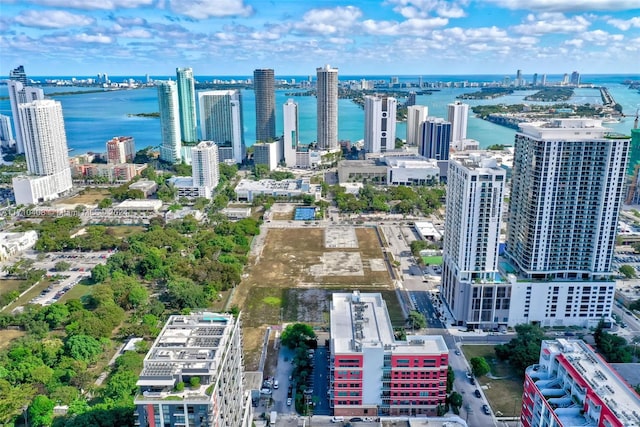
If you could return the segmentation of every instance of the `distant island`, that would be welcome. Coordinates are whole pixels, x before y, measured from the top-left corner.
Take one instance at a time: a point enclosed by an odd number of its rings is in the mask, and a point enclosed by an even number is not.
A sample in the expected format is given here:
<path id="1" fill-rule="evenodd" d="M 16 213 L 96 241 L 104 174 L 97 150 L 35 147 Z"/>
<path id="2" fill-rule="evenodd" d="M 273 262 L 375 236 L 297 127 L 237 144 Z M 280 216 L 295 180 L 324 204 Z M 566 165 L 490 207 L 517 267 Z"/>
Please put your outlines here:
<path id="1" fill-rule="evenodd" d="M 160 113 L 158 112 L 154 112 L 150 113 L 130 113 L 126 115 L 129 117 L 135 117 L 154 118 L 158 118 L 160 117 Z"/>
<path id="2" fill-rule="evenodd" d="M 533 94 L 525 97 L 524 100 L 530 101 L 551 102 L 566 101 L 572 97 L 574 93 L 573 88 L 557 87 L 546 87 Z"/>
<path id="3" fill-rule="evenodd" d="M 491 88 L 483 88 L 479 91 L 475 92 L 458 95 L 456 98 L 461 99 L 473 99 L 477 100 L 490 99 L 495 99 L 495 98 L 511 94 L 515 91 L 512 89 L 499 87 Z"/>

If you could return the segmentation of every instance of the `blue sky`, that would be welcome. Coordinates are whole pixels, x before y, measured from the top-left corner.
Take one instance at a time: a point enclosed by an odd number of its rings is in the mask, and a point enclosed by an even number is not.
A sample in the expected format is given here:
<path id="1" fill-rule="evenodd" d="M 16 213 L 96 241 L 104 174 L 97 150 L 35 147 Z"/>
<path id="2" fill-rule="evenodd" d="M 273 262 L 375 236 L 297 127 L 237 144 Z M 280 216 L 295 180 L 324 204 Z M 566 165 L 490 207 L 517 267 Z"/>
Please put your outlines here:
<path id="1" fill-rule="evenodd" d="M 317 66 L 327 63 L 337 67 L 343 75 L 372 74 L 424 75 L 437 74 L 513 74 L 517 68 L 526 73 L 563 73 L 577 70 L 584 74 L 603 73 L 640 73 L 640 0 L 365 0 L 353 1 L 319 0 L 0 0 L 0 75 L 8 75 L 9 69 L 24 64 L 28 75 L 94 75 L 100 72 L 112 75 L 172 75 L 176 67 L 190 66 L 196 75 L 250 75 L 255 68 L 274 68 L 277 75 L 313 75 Z"/>

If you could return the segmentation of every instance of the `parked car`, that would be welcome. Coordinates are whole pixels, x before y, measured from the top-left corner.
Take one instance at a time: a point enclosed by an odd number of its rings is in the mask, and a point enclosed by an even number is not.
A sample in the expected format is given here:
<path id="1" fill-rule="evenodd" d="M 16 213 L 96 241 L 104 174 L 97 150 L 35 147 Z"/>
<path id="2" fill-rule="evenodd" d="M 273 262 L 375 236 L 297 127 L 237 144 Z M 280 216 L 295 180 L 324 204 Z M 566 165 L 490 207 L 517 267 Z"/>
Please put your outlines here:
<path id="1" fill-rule="evenodd" d="M 344 421 L 344 417 L 342 416 L 333 416 L 331 420 L 332 423 L 339 423 Z"/>
<path id="2" fill-rule="evenodd" d="M 479 390 L 477 388 L 474 393 L 474 394 L 477 398 L 481 398 L 481 394 Z"/>
<path id="3" fill-rule="evenodd" d="M 363 420 L 362 418 L 358 417 L 354 417 L 349 420 L 351 422 L 362 422 Z"/>
<path id="4" fill-rule="evenodd" d="M 483 412 L 487 415 L 490 415 L 491 413 L 489 406 L 486 404 L 485 403 L 482 407 Z"/>
<path id="5" fill-rule="evenodd" d="M 292 402 L 292 398 L 290 397 L 288 397 L 286 402 L 287 406 L 291 406 Z"/>

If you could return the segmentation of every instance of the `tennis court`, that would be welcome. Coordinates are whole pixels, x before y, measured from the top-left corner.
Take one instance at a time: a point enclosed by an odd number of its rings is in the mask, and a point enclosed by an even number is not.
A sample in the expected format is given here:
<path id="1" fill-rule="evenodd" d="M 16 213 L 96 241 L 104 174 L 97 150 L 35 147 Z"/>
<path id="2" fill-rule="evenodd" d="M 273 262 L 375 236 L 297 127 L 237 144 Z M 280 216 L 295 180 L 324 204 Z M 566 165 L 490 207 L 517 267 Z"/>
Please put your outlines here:
<path id="1" fill-rule="evenodd" d="M 299 207 L 295 209 L 294 220 L 299 220 L 306 221 L 315 219 L 315 212 L 316 208 L 314 207 Z"/>

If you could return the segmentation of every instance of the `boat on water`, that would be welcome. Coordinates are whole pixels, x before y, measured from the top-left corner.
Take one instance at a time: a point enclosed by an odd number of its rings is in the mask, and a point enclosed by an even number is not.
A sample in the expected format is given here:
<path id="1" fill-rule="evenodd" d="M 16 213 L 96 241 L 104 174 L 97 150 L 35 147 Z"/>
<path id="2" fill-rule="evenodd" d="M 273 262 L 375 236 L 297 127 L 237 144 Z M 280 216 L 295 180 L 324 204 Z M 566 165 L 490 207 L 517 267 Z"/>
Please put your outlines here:
<path id="1" fill-rule="evenodd" d="M 613 124 L 620 123 L 621 121 L 621 119 L 616 117 L 608 116 L 603 118 L 602 119 L 602 123 L 605 124 Z"/>

